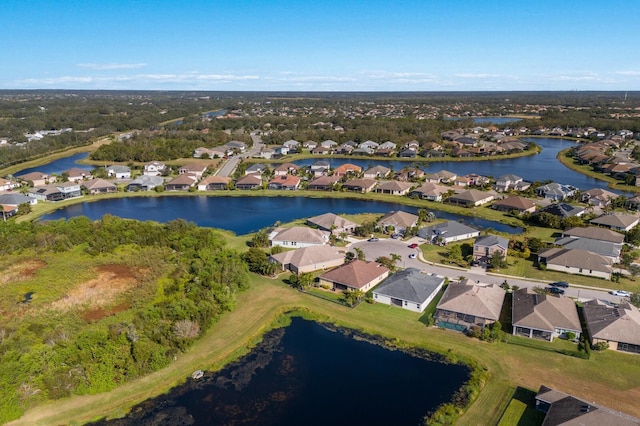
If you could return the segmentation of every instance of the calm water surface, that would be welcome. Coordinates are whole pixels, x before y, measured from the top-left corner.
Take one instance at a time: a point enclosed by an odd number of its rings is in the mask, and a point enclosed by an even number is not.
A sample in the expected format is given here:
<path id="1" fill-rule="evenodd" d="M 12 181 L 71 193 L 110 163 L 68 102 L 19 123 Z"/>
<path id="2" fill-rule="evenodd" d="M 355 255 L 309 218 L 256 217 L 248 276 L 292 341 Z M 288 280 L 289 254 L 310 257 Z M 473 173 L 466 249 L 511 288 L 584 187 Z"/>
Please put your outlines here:
<path id="1" fill-rule="evenodd" d="M 90 171 L 94 168 L 93 166 L 76 163 L 88 157 L 88 152 L 83 152 L 71 156 L 58 159 L 44 165 L 30 168 L 22 170 L 15 175 L 20 176 L 32 172 L 37 171 L 48 174 L 57 174 L 59 175 L 63 172 L 75 167 Z"/>
<path id="2" fill-rule="evenodd" d="M 285 223 L 298 219 L 311 217 L 329 212 L 338 214 L 385 213 L 394 210 L 401 210 L 417 214 L 419 208 L 406 206 L 399 204 L 364 200 L 296 197 L 248 197 L 166 196 L 164 197 L 108 199 L 93 202 L 87 202 L 70 206 L 43 216 L 41 220 L 51 220 L 81 216 L 86 216 L 93 220 L 99 219 L 106 214 L 132 219 L 165 222 L 180 218 L 204 226 L 228 230 L 240 235 L 250 233 L 272 225 L 278 221 Z M 472 226 L 483 228 L 491 228 L 501 232 L 520 233 L 522 229 L 487 220 L 438 211 L 434 211 L 436 217 L 451 220 L 460 220 Z"/>
<path id="3" fill-rule="evenodd" d="M 294 426 L 337 425 L 418 425 L 423 417 L 443 403 L 451 401 L 454 393 L 469 379 L 469 368 L 459 365 L 452 365 L 427 359 L 430 355 L 423 352 L 420 357 L 396 350 L 390 350 L 360 338 L 356 340 L 348 330 L 329 330 L 314 322 L 293 318 L 290 326 L 270 332 L 250 354 L 220 371 L 197 381 L 192 380 L 162 396 L 146 401 L 133 409 L 127 418 L 101 423 L 111 425 L 161 424 L 166 425 L 264 425 Z"/>

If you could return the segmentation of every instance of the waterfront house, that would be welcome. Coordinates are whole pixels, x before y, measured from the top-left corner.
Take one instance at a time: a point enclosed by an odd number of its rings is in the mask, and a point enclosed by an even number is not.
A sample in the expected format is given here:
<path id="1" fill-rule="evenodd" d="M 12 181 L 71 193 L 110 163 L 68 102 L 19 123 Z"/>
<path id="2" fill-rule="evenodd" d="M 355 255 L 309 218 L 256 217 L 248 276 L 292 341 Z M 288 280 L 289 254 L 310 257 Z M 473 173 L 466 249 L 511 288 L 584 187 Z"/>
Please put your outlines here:
<path id="1" fill-rule="evenodd" d="M 186 174 L 190 174 L 196 176 L 196 180 L 201 179 L 203 175 L 207 169 L 208 165 L 201 163 L 191 163 L 180 167 L 178 171 L 180 175 Z"/>
<path id="2" fill-rule="evenodd" d="M 494 195 L 490 193 L 485 192 L 474 189 L 469 189 L 471 190 L 464 191 L 458 194 L 453 195 L 447 198 L 446 202 L 450 204 L 460 205 L 466 207 L 476 207 L 488 203 L 494 199 Z"/>
<path id="3" fill-rule="evenodd" d="M 612 213 L 601 216 L 590 221 L 591 224 L 608 228 L 612 230 L 621 231 L 628 231 L 637 226 L 640 219 L 636 216 L 628 214 L 616 213 Z"/>
<path id="4" fill-rule="evenodd" d="M 322 142 L 319 144 L 323 147 L 331 150 L 338 146 L 338 143 L 332 140 L 326 140 Z"/>
<path id="5" fill-rule="evenodd" d="M 406 195 L 414 185 L 412 183 L 406 182 L 397 181 L 380 181 L 375 189 L 375 192 L 379 193 L 395 195 L 400 195 L 398 196 Z"/>
<path id="6" fill-rule="evenodd" d="M 119 179 L 131 179 L 131 171 L 130 167 L 122 165 L 112 165 L 106 167 L 107 175 L 114 178 Z"/>
<path id="7" fill-rule="evenodd" d="M 611 201 L 617 198 L 618 195 L 610 191 L 604 189 L 598 188 L 594 188 L 581 193 L 580 198 L 582 202 L 590 204 L 590 205 L 603 208 L 611 204 Z"/>
<path id="8" fill-rule="evenodd" d="M 319 190 L 328 191 L 333 189 L 336 184 L 340 179 L 338 176 L 328 176 L 324 175 L 317 178 L 311 181 L 307 186 L 307 190 Z"/>
<path id="9" fill-rule="evenodd" d="M 197 184 L 198 190 L 202 191 L 219 190 L 224 190 L 229 189 L 229 185 L 231 181 L 231 179 L 227 177 L 223 176 L 212 176 L 207 177 Z"/>
<path id="10" fill-rule="evenodd" d="M 281 246 L 287 248 L 296 248 L 323 245 L 329 241 L 329 232 L 302 226 L 296 226 L 288 228 L 278 228 L 270 233 L 269 238 L 272 246 Z"/>
<path id="11" fill-rule="evenodd" d="M 0 203 L 0 213 L 2 217 L 2 220 L 5 221 L 11 217 L 15 216 L 18 212 L 19 205 L 12 205 L 4 204 Z"/>
<path id="12" fill-rule="evenodd" d="M 436 296 L 443 286 L 445 279 L 435 275 L 425 273 L 416 268 L 408 268 L 399 271 L 388 277 L 378 286 L 373 291 L 373 300 L 378 303 L 382 303 L 416 312 L 422 312 Z"/>
<path id="13" fill-rule="evenodd" d="M 316 177 L 326 175 L 328 175 L 331 169 L 330 167 L 330 163 L 328 161 L 322 160 L 318 160 L 311 164 L 310 166 L 310 170 Z"/>
<path id="14" fill-rule="evenodd" d="M 398 157 L 401 158 L 413 158 L 417 157 L 417 150 L 411 148 L 407 148 L 407 149 L 402 150 L 398 153 Z"/>
<path id="15" fill-rule="evenodd" d="M 371 179 L 384 178 L 388 177 L 392 170 L 388 168 L 383 166 L 377 165 L 379 166 L 374 166 L 368 169 L 363 173 L 363 177 Z"/>
<path id="16" fill-rule="evenodd" d="M 363 142 L 358 145 L 358 148 L 364 148 L 370 150 L 376 150 L 379 146 L 379 144 L 373 141 L 369 140 L 368 140 L 364 142 Z"/>
<path id="17" fill-rule="evenodd" d="M 311 153 L 315 155 L 327 155 L 331 153 L 333 151 L 329 148 L 321 146 L 317 146 L 311 150 Z"/>
<path id="18" fill-rule="evenodd" d="M 418 231 L 418 236 L 425 239 L 432 244 L 446 244 L 457 241 L 473 238 L 479 236 L 480 231 L 476 229 L 455 221 L 448 221 L 422 228 Z"/>
<path id="19" fill-rule="evenodd" d="M 297 176 L 293 175 L 280 175 L 282 176 L 277 176 L 270 180 L 267 185 L 267 189 L 282 190 L 297 190 L 299 187 L 301 179 Z"/>
<path id="20" fill-rule="evenodd" d="M 560 184 L 555 182 L 551 182 L 551 183 L 538 187 L 536 191 L 538 196 L 556 201 L 561 201 L 576 194 L 578 190 L 575 186 Z"/>
<path id="21" fill-rule="evenodd" d="M 136 178 L 127 185 L 126 191 L 130 192 L 135 191 L 148 191 L 154 189 L 154 188 L 164 184 L 164 179 L 160 176 L 155 176 L 143 175 Z"/>
<path id="22" fill-rule="evenodd" d="M 307 224 L 312 227 L 315 227 L 322 230 L 329 231 L 334 234 L 340 234 L 344 232 L 351 234 L 353 233 L 358 225 L 354 222 L 333 213 L 327 213 L 307 219 Z"/>
<path id="23" fill-rule="evenodd" d="M 386 233 L 392 227 L 395 233 L 403 234 L 407 228 L 411 228 L 417 226 L 418 220 L 418 216 L 413 214 L 402 211 L 392 211 L 383 216 L 379 221 L 378 219 L 377 225 L 383 229 Z"/>
<path id="24" fill-rule="evenodd" d="M 471 327 L 476 326 L 482 329 L 498 321 L 506 293 L 502 288 L 494 284 L 482 284 L 466 279 L 457 283 L 453 282 L 449 284 L 437 306 L 434 316 L 436 326 L 457 331 L 465 331 Z"/>
<path id="25" fill-rule="evenodd" d="M 414 196 L 431 201 L 442 202 L 442 195 L 448 193 L 449 188 L 447 187 L 432 183 L 426 183 L 410 192 L 410 196 Z"/>
<path id="26" fill-rule="evenodd" d="M 502 200 L 496 201 L 492 206 L 493 209 L 506 212 L 510 212 L 514 211 L 520 214 L 527 213 L 531 213 L 535 212 L 536 206 L 532 201 L 526 198 L 519 196 L 511 196 Z"/>
<path id="27" fill-rule="evenodd" d="M 300 248 L 270 255 L 269 260 L 274 263 L 281 265 L 282 270 L 289 270 L 293 273 L 298 274 L 311 272 L 319 270 L 324 270 L 344 264 L 345 254 L 334 247 L 323 245 L 321 246 L 312 246 Z"/>
<path id="28" fill-rule="evenodd" d="M 150 176 L 159 176 L 163 173 L 166 168 L 166 167 L 165 163 L 160 162 L 156 161 L 151 161 L 153 162 L 145 163 L 144 168 L 143 175 Z"/>
<path id="29" fill-rule="evenodd" d="M 421 179 L 425 174 L 423 170 L 416 167 L 406 167 L 399 171 L 394 173 L 394 180 L 404 181 L 408 181 L 412 180 Z"/>
<path id="30" fill-rule="evenodd" d="M 342 184 L 343 188 L 348 191 L 362 193 L 366 193 L 370 192 L 376 187 L 377 181 L 373 179 L 352 179 Z"/>
<path id="31" fill-rule="evenodd" d="M 509 241 L 508 239 L 494 235 L 484 235 L 476 238 L 473 247 L 473 260 L 481 262 L 489 262 L 493 256 L 499 256 L 506 261 Z"/>
<path id="32" fill-rule="evenodd" d="M 442 183 L 450 183 L 454 181 L 457 176 L 457 174 L 450 172 L 446 170 L 442 170 L 432 174 L 426 176 L 426 182 L 435 184 Z"/>
<path id="33" fill-rule="evenodd" d="M 184 191 L 188 190 L 196 185 L 198 181 L 197 175 L 189 174 L 185 173 L 167 182 L 164 187 L 166 191 Z"/>
<path id="34" fill-rule="evenodd" d="M 242 190 L 246 190 L 261 189 L 263 184 L 261 174 L 257 173 L 250 173 L 238 179 L 235 183 L 235 188 Z"/>
<path id="35" fill-rule="evenodd" d="M 339 166 L 334 169 L 334 175 L 340 177 L 345 176 L 348 174 L 358 174 L 362 172 L 362 168 L 359 166 L 348 163 L 346 163 Z"/>
<path id="36" fill-rule="evenodd" d="M 96 194 L 113 193 L 117 192 L 117 186 L 113 183 L 109 181 L 102 179 L 98 178 L 85 181 L 82 183 L 82 187 L 86 189 L 89 194 L 96 195 Z"/>
<path id="37" fill-rule="evenodd" d="M 515 188 L 517 184 L 523 182 L 523 178 L 519 176 L 512 174 L 504 174 L 506 175 L 499 176 L 496 180 L 495 188 L 497 191 L 504 192 L 511 190 Z"/>
<path id="38" fill-rule="evenodd" d="M 640 312 L 638 308 L 626 301 L 616 305 L 606 301 L 596 299 L 583 303 L 583 313 L 588 332 L 592 345 L 602 342 L 606 342 L 609 349 L 631 353 L 640 354 Z"/>
<path id="39" fill-rule="evenodd" d="M 573 274 L 578 274 L 610 279 L 612 271 L 612 261 L 608 258 L 598 254 L 586 250 L 580 249 L 551 248 L 538 253 L 538 262 L 546 265 L 547 269 Z"/>
<path id="40" fill-rule="evenodd" d="M 87 170 L 75 167 L 64 172 L 67 176 L 67 180 L 74 182 L 79 182 L 92 177 L 91 173 Z"/>
<path id="41" fill-rule="evenodd" d="M 75 182 L 63 182 L 63 183 L 44 185 L 30 188 L 27 196 L 34 198 L 41 201 L 58 201 L 81 196 L 81 189 L 79 184 Z"/>
<path id="42" fill-rule="evenodd" d="M 297 165 L 292 163 L 282 163 L 274 168 L 274 176 L 284 176 L 288 174 L 297 175 L 299 168 L 300 170 L 300 166 Z"/>
<path id="43" fill-rule="evenodd" d="M 336 290 L 342 291 L 347 290 L 359 290 L 366 293 L 386 278 L 391 273 L 389 269 L 375 262 L 367 262 L 359 259 L 355 259 L 350 262 L 325 273 L 318 277 L 320 286 L 328 286 Z"/>
<path id="44" fill-rule="evenodd" d="M 32 186 L 42 186 L 46 185 L 50 183 L 56 183 L 56 177 L 48 174 L 35 171 L 37 172 L 31 172 L 17 177 L 22 181 L 28 183 Z"/>
<path id="45" fill-rule="evenodd" d="M 550 341 L 557 337 L 565 337 L 570 332 L 574 334 L 576 339 L 580 337 L 582 329 L 575 302 L 570 298 L 561 295 L 539 294 L 528 288 L 522 288 L 512 292 L 512 334 L 530 338 L 535 338 Z"/>

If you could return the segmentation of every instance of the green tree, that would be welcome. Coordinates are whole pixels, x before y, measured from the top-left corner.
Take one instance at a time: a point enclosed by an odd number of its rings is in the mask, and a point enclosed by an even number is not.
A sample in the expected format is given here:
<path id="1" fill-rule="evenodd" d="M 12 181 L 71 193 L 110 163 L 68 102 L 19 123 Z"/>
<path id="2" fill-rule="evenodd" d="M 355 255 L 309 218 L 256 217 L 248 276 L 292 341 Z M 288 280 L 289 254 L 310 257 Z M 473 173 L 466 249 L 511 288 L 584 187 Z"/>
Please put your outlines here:
<path id="1" fill-rule="evenodd" d="M 353 251 L 354 250 L 356 258 L 365 262 L 366 258 L 365 254 L 362 249 L 358 247 L 354 247 Z"/>
<path id="2" fill-rule="evenodd" d="M 456 263 L 462 261 L 462 253 L 461 246 L 457 244 L 450 246 L 448 252 L 447 256 L 450 261 Z"/>

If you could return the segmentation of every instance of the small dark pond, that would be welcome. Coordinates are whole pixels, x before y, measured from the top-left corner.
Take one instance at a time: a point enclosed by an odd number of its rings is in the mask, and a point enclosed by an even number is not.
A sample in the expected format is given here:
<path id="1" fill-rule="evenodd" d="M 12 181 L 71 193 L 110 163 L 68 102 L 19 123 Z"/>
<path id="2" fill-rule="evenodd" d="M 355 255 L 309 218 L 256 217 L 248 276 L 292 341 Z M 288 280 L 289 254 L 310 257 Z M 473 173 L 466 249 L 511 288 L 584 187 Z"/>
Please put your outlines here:
<path id="1" fill-rule="evenodd" d="M 354 335 L 353 331 L 341 329 L 331 330 L 316 323 L 294 317 L 290 326 L 267 333 L 260 344 L 246 356 L 215 374 L 207 374 L 198 381 L 190 380 L 185 384 L 173 389 L 167 394 L 144 402 L 133 408 L 126 418 L 95 423 L 99 425 L 277 425 L 281 426 L 316 425 L 418 425 L 423 417 L 443 403 L 451 401 L 456 391 L 468 380 L 470 371 L 466 366 L 446 364 L 432 354 L 416 350 L 413 354 L 385 348 L 375 343 L 376 337 Z"/>
<path id="2" fill-rule="evenodd" d="M 298 219 L 311 217 L 329 212 L 338 214 L 385 213 L 394 210 L 401 210 L 416 214 L 419 208 L 384 202 L 353 199 L 310 198 L 300 197 L 248 197 L 167 196 L 163 197 L 107 199 L 89 203 L 76 204 L 53 212 L 42 217 L 41 220 L 66 219 L 77 216 L 86 216 L 93 220 L 99 219 L 106 214 L 138 220 L 151 220 L 163 223 L 180 218 L 202 226 L 228 230 L 240 235 L 251 233 L 273 224 L 278 221 L 285 223 Z M 460 221 L 479 228 L 490 228 L 501 232 L 520 233 L 522 229 L 493 221 L 438 211 L 434 211 L 437 218 Z"/>

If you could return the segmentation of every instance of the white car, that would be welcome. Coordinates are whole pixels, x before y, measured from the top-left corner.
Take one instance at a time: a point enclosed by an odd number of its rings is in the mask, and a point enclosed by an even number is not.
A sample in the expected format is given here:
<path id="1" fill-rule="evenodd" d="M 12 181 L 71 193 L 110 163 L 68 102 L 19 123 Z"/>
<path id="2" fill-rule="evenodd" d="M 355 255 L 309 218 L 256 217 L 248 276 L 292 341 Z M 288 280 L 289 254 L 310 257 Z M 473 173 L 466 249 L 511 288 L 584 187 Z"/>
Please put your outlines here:
<path id="1" fill-rule="evenodd" d="M 408 257 L 411 259 L 415 259 L 417 257 L 415 253 L 410 253 Z"/>
<path id="2" fill-rule="evenodd" d="M 609 294 L 616 296 L 626 297 L 630 297 L 630 293 L 626 291 L 620 290 L 614 290 L 609 292 L 611 293 Z"/>

